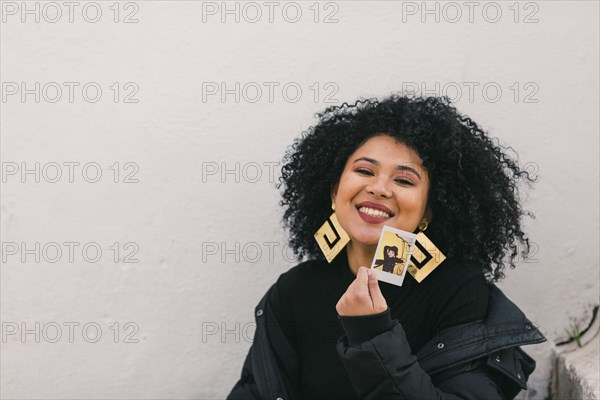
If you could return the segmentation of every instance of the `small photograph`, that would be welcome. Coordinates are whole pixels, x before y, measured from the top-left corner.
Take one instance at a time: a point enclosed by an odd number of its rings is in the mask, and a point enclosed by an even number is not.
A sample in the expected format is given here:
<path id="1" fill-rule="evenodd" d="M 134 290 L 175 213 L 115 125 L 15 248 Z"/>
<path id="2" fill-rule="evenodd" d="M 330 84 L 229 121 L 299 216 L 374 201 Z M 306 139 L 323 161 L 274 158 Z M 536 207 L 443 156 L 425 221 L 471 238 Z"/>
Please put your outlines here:
<path id="1" fill-rule="evenodd" d="M 385 246 L 383 250 L 383 259 L 379 259 L 375 260 L 373 268 L 398 275 L 402 275 L 405 259 L 398 257 L 399 251 L 397 246 Z M 407 243 L 404 239 L 400 238 L 403 242 L 401 245 L 402 253 L 405 254 L 404 250 L 408 247 Z"/>
<path id="2" fill-rule="evenodd" d="M 400 286 L 402 285 L 416 237 L 413 233 L 401 230 L 384 225 L 380 237 L 371 268 L 376 271 L 376 275 L 379 280 Z"/>

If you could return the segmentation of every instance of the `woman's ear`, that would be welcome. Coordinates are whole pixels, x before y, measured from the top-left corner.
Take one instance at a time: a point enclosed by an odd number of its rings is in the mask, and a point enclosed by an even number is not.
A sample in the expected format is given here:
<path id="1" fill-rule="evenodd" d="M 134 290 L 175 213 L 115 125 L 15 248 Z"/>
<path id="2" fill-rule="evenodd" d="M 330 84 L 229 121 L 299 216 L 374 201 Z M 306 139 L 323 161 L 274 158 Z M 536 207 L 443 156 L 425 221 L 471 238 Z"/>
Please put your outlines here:
<path id="1" fill-rule="evenodd" d="M 335 200 L 337 193 L 339 183 L 336 183 L 332 188 L 330 194 L 332 204 L 335 203 Z"/>
<path id="2" fill-rule="evenodd" d="M 433 218 L 433 214 L 431 209 L 428 205 L 427 207 L 424 216 L 424 217 L 427 221 L 429 223 L 431 222 Z"/>

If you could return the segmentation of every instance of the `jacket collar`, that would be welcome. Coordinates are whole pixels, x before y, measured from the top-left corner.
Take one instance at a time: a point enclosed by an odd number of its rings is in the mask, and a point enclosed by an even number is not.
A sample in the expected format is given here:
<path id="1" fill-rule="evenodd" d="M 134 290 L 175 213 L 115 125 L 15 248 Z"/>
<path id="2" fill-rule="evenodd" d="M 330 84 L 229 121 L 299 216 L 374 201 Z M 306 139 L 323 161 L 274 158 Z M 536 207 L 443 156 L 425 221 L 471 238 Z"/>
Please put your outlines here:
<path id="1" fill-rule="evenodd" d="M 507 348 L 543 342 L 547 340 L 544 336 L 514 303 L 495 285 L 490 283 L 488 313 L 485 319 L 445 329 L 437 334 L 420 349 L 416 355 L 422 368 L 430 373 L 435 373 L 460 363 L 466 362 Z"/>

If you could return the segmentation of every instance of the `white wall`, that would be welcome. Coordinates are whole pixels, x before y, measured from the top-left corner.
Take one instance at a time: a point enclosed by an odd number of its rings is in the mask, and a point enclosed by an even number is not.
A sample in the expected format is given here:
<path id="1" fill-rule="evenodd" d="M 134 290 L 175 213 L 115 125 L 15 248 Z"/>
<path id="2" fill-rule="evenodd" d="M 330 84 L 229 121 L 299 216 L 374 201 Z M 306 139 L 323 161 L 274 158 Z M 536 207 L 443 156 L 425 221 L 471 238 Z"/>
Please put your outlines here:
<path id="1" fill-rule="evenodd" d="M 263 18 L 252 24 L 256 9 L 229 1 L 227 7 L 241 10 L 239 24 L 233 16 L 207 13 L 224 7 L 221 2 L 157 1 L 119 2 L 120 20 L 131 12 L 138 23 L 115 23 L 113 1 L 79 2 L 70 23 L 67 4 L 26 2 L 31 10 L 38 4 L 41 21 L 23 12 L 22 3 L 2 1 L 1 48 L 1 161 L 5 175 L 1 193 L 1 239 L 4 245 L 1 272 L 1 397 L 14 399 L 159 398 L 224 398 L 237 379 L 253 333 L 253 308 L 265 291 L 293 263 L 286 251 L 274 178 L 269 176 L 269 163 L 279 163 L 287 145 L 316 120 L 312 115 L 329 105 L 368 96 L 380 96 L 422 83 L 433 93 L 454 96 L 458 107 L 519 153 L 521 162 L 531 162 L 541 180 L 524 205 L 538 216 L 525 222 L 532 240 L 539 246 L 535 262 L 521 263 L 500 286 L 552 340 L 562 339 L 571 319 L 585 320 L 599 296 L 598 102 L 598 3 L 593 1 L 476 3 L 470 23 L 468 5 L 427 2 L 429 10 L 439 6 L 440 22 L 431 14 L 421 16 L 422 2 L 363 1 L 319 3 L 319 23 L 314 23 L 314 2 L 277 3 L 271 24 L 267 5 L 258 2 Z M 539 361 L 528 397 L 544 398 L 550 371 L 550 344 L 525 348 Z M 223 102 L 217 94 L 203 99 L 203 83 L 225 82 L 228 88 L 255 82 L 264 89 L 256 103 L 251 85 L 237 104 L 232 93 Z M 96 162 L 103 175 L 96 184 L 84 181 L 81 166 Z M 80 250 L 86 242 L 101 247 L 102 255 L 97 263 L 85 261 Z M 285 84 L 303 90 L 297 103 L 281 94 Z M 238 162 L 241 173 L 202 175 L 215 165 L 233 170 Z M 37 184 L 33 173 L 21 178 L 21 167 L 34 169 L 36 161 L 44 173 Z M 40 82 L 40 103 L 32 93 L 20 98 L 21 81 L 31 90 Z M 84 99 L 81 88 L 88 83 L 100 86 L 103 94 L 95 104 L 93 85 Z M 59 243 L 63 256 L 52 264 L 53 242 Z M 40 243 L 40 263 L 22 250 L 35 248 Z M 201 336 L 214 327 L 230 329 L 231 333 Z M 60 164 L 63 176 L 57 183 L 50 183 L 56 172 L 53 162 Z M 272 103 L 264 82 L 277 82 Z M 72 263 L 65 242 L 78 242 Z M 79 162 L 69 183 L 67 162 Z M 298 23 L 285 21 L 295 18 L 294 3 L 303 11 Z M 124 263 L 124 257 L 136 250 L 137 263 Z M 122 182 L 137 166 L 136 183 Z M 34 331 L 39 324 L 39 344 L 33 332 L 21 337 L 22 328 Z M 85 21 L 94 19 L 96 4 L 103 13 L 98 23 Z M 71 103 L 66 82 L 76 82 Z M 111 247 L 116 241 L 121 250 L 116 262 Z M 121 89 L 118 103 L 113 100 L 115 81 Z M 115 184 L 113 163 L 119 162 L 119 182 Z M 56 85 L 62 88 L 62 98 L 54 103 Z M 458 8 L 463 16 L 457 23 L 450 22 Z M 102 328 L 102 336 L 93 344 L 95 328 Z M 59 5 L 63 17 L 53 24 L 57 9 Z M 84 177 L 94 179 L 93 163 Z M 63 335 L 51 343 L 59 326 Z M 74 324 L 71 343 L 67 324 Z M 331 13 L 335 23 L 322 22 Z M 259 164 L 261 176 L 252 184 Z M 493 23 L 498 7 L 503 14 Z M 476 88 L 470 98 L 467 84 Z M 495 100 L 498 86 L 503 94 Z"/>

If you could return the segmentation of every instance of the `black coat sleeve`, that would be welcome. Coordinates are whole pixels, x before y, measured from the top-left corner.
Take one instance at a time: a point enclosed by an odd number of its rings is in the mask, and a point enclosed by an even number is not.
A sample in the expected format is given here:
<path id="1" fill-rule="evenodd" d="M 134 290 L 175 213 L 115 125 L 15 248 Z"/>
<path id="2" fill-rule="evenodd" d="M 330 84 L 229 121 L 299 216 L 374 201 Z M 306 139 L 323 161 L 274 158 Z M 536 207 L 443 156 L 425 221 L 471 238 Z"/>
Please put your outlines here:
<path id="1" fill-rule="evenodd" d="M 227 397 L 227 400 L 260 400 L 261 398 L 254 380 L 252 369 L 251 356 L 253 350 L 252 345 L 249 351 L 243 365 L 240 379 L 236 383 Z"/>
<path id="2" fill-rule="evenodd" d="M 389 308 L 383 313 L 365 318 L 340 317 L 346 333 L 336 344 L 338 354 L 344 367 L 348 374 L 359 399 L 372 400 L 429 399 L 464 400 L 469 399 L 502 400 L 506 399 L 495 374 L 486 368 L 484 358 L 444 371 L 443 377 L 429 376 L 420 366 L 416 357 L 412 353 L 403 328 L 397 320 L 390 320 Z M 384 325 L 389 325 L 386 330 L 373 336 L 373 326 L 381 330 Z M 386 318 L 389 322 L 383 322 Z"/>
<path id="3" fill-rule="evenodd" d="M 283 398 L 287 400 L 293 400 L 300 399 L 297 378 L 299 374 L 299 357 L 287 333 L 293 331 L 293 326 L 279 321 L 277 317 L 283 318 L 285 313 L 280 315 L 282 298 L 278 282 L 268 290 L 259 303 L 255 311 L 261 310 L 260 314 L 255 312 L 257 325 L 252 345 L 244 362 L 240 378 L 227 398 L 228 400 L 249 399 L 268 399 Z"/>

